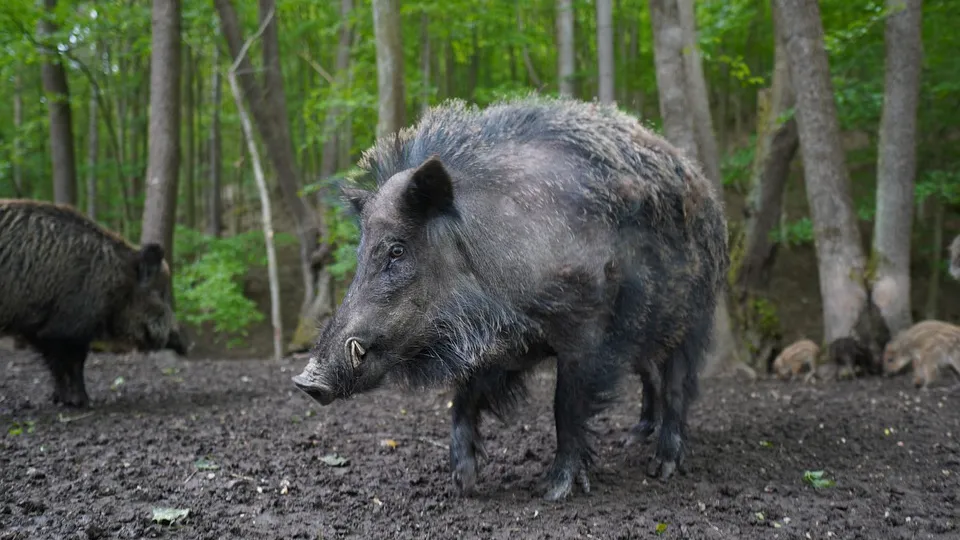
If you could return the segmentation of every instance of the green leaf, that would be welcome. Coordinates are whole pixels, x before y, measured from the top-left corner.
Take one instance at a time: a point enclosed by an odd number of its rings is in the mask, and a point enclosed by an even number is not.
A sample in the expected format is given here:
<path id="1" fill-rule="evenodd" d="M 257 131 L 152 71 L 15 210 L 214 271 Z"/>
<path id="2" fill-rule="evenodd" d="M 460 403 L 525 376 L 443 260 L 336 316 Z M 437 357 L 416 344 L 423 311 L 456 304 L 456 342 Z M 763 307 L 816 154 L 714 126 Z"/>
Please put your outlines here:
<path id="1" fill-rule="evenodd" d="M 220 469 L 219 465 L 212 460 L 207 457 L 202 457 L 195 462 L 195 468 L 200 471 L 211 471 Z"/>
<path id="2" fill-rule="evenodd" d="M 186 518 L 190 514 L 190 509 L 161 508 L 152 508 L 152 521 L 161 524 L 172 524 L 179 520 Z"/>
<path id="3" fill-rule="evenodd" d="M 667 529 L 668 525 L 664 523 L 658 523 L 655 529 L 655 533 L 658 535 L 662 535 Z"/>
<path id="4" fill-rule="evenodd" d="M 349 459 L 338 455 L 334 453 L 332 454 L 324 455 L 319 459 L 324 463 L 329 466 L 333 467 L 337 467 L 346 466 L 349 464 Z"/>
<path id="5" fill-rule="evenodd" d="M 835 482 L 832 480 L 823 478 L 824 475 L 824 471 L 820 471 L 806 471 L 805 470 L 803 480 L 817 489 L 826 488 L 835 486 Z"/>

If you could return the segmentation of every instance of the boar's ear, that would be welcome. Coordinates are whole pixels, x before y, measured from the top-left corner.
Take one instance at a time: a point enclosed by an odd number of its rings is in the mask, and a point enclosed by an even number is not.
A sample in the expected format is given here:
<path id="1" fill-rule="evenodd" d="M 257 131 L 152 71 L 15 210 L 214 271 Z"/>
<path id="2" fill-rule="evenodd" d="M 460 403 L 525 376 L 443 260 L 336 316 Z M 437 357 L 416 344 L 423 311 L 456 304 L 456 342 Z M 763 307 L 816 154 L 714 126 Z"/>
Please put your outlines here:
<path id="1" fill-rule="evenodd" d="M 163 263 L 164 251 L 163 247 L 155 243 L 147 243 L 140 249 L 137 267 L 139 281 L 141 285 L 146 285 L 152 282 L 154 278 L 161 270 Z"/>
<path id="2" fill-rule="evenodd" d="M 340 190 L 343 197 L 351 206 L 357 215 L 361 214 L 364 207 L 372 196 L 371 192 L 362 189 L 346 187 L 342 187 Z"/>
<path id="3" fill-rule="evenodd" d="M 453 191 L 452 180 L 448 172 L 438 157 L 432 156 L 413 172 L 404 196 L 404 199 L 407 209 L 415 215 L 426 218 L 453 209 Z"/>

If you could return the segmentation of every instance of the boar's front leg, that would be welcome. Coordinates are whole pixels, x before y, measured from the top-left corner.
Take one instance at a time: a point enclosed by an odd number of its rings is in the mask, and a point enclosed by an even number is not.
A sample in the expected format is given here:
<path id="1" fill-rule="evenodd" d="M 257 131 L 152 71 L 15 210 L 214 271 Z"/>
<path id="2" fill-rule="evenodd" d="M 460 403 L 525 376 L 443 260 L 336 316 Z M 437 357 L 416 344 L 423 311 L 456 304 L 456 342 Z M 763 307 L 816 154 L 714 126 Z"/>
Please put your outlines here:
<path id="1" fill-rule="evenodd" d="M 89 344 L 67 340 L 48 340 L 34 344 L 43 357 L 53 377 L 54 385 L 53 402 L 70 407 L 85 408 L 89 406 L 89 398 L 85 388 L 84 375 L 84 364 L 89 351 Z"/>
<path id="2" fill-rule="evenodd" d="M 487 368 L 476 373 L 469 379 L 457 387 L 453 402 L 450 454 L 453 482 L 462 495 L 469 495 L 474 492 L 478 471 L 477 457 L 485 458 L 486 454 L 483 448 L 479 429 L 482 411 L 489 410 L 502 418 L 512 410 L 524 393 L 521 373 L 498 368 Z"/>

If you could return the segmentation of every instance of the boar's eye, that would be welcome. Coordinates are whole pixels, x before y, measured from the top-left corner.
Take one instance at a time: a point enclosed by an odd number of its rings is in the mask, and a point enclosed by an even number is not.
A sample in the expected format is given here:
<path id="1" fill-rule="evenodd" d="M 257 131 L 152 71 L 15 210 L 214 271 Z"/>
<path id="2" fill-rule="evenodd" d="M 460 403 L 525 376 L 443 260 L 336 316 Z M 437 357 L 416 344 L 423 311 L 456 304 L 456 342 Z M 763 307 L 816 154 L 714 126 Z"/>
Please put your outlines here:
<path id="1" fill-rule="evenodd" d="M 405 250 L 403 246 L 399 244 L 394 244 L 389 251 L 389 255 L 391 259 L 396 259 L 401 257 L 405 252 Z"/>

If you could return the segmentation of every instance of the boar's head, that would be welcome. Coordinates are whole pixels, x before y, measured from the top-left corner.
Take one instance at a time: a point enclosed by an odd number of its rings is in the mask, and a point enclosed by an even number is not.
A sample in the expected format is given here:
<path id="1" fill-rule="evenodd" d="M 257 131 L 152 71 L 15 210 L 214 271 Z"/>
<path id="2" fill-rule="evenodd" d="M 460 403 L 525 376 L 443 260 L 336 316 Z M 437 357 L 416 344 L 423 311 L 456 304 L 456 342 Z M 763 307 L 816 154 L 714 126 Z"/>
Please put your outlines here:
<path id="1" fill-rule="evenodd" d="M 473 272 L 459 212 L 454 203 L 454 185 L 447 168 L 434 156 L 418 166 L 393 175 L 374 193 L 356 189 L 344 189 L 344 194 L 360 217 L 361 231 L 355 276 L 337 312 L 321 332 L 303 372 L 293 378 L 295 385 L 322 405 L 379 387 L 388 377 L 399 382 L 422 384 L 446 380 L 464 372 L 478 357 L 497 343 L 497 333 L 506 326 L 507 310 L 497 309 L 498 303 L 483 293 Z"/>
<path id="2" fill-rule="evenodd" d="M 159 244 L 148 243 L 142 247 L 133 262 L 135 280 L 130 295 L 116 314 L 114 327 L 119 338 L 135 345 L 138 349 L 147 351 L 169 348 L 181 355 L 185 355 L 187 351 L 186 340 L 182 336 L 173 311 L 170 270 L 164 258 L 164 250 Z"/>

